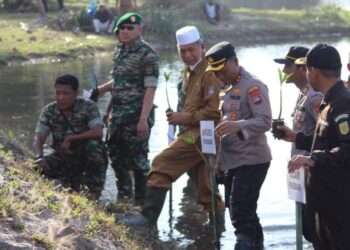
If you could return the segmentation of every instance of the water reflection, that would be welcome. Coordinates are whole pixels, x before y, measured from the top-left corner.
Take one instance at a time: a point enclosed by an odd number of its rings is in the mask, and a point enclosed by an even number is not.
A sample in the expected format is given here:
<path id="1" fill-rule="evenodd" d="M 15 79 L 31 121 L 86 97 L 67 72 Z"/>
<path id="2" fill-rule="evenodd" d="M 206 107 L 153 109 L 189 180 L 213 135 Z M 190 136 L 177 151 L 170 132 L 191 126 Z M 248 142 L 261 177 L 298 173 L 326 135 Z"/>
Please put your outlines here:
<path id="1" fill-rule="evenodd" d="M 91 67 L 101 83 L 108 80 L 111 67 L 111 54 L 85 61 L 21 66 L 21 67 L 0 68 L 1 89 L 0 94 L 0 129 L 13 129 L 17 141 L 23 143 L 29 147 L 36 122 L 42 107 L 53 99 L 53 86 L 55 78 L 59 75 L 65 73 L 75 74 L 80 80 L 83 88 L 89 88 L 88 79 Z M 295 249 L 294 214 L 294 202 L 287 200 L 286 179 L 286 165 L 290 152 L 290 145 L 284 142 L 274 140 L 269 133 L 268 139 L 273 155 L 273 160 L 265 182 L 262 188 L 259 203 L 258 212 L 264 229 L 266 249 Z M 169 200 L 167 199 L 158 223 L 158 231 L 154 232 L 152 237 L 160 239 L 164 244 L 164 248 L 179 249 L 214 249 L 212 232 L 207 224 L 207 216 L 196 203 L 194 191 L 187 183 L 188 179 L 184 174 L 173 186 L 173 209 L 171 213 L 173 220 L 169 221 Z M 303 40 L 288 44 L 258 45 L 246 47 L 237 46 L 237 52 L 240 62 L 247 70 L 261 78 L 269 86 L 273 116 L 277 117 L 279 104 L 279 86 L 277 72 L 278 65 L 271 59 L 283 56 L 291 45 L 297 44 L 310 47 L 316 42 Z M 167 145 L 167 123 L 165 117 L 165 111 L 167 107 L 165 92 L 165 82 L 162 77 L 154 102 L 159 106 L 156 112 L 156 123 L 152 131 L 150 142 L 151 151 L 149 156 L 150 160 Z M 174 109 L 177 101 L 176 86 L 178 79 L 178 74 L 182 68 L 175 50 L 170 53 L 161 52 L 161 76 L 165 72 L 172 72 L 168 87 L 171 105 Z M 290 116 L 297 96 L 297 89 L 292 85 L 284 85 L 283 90 L 283 116 L 287 122 L 291 122 Z M 232 249 L 235 239 L 228 213 L 226 213 L 226 231 L 222 233 L 221 242 L 221 249 Z M 347 62 L 349 50 L 349 38 L 344 38 L 339 40 L 323 39 L 328 43 L 334 45 L 340 51 L 343 63 Z M 115 199 L 116 190 L 113 171 L 109 168 L 105 197 L 111 199 Z M 98 103 L 100 109 L 103 114 L 110 96 L 105 96 Z M 343 79 L 347 78 L 348 73 L 344 67 L 343 72 Z"/>

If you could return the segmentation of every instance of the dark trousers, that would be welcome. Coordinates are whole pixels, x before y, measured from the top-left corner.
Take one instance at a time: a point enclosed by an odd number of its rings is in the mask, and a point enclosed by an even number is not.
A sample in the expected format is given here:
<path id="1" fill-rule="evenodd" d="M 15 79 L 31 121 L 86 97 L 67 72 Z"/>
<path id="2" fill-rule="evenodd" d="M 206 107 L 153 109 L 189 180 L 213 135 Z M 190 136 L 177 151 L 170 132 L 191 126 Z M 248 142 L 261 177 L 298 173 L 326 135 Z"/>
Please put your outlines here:
<path id="1" fill-rule="evenodd" d="M 267 163 L 254 165 L 243 166 L 228 171 L 225 177 L 225 198 L 226 206 L 229 206 L 232 225 L 235 227 L 235 235 L 245 235 L 250 237 L 253 242 L 263 242 L 263 233 L 259 218 L 256 212 L 257 208 L 257 203 L 259 196 L 261 187 L 266 177 L 270 162 Z"/>
<path id="2" fill-rule="evenodd" d="M 317 242 L 317 237 L 315 229 L 315 212 L 309 208 L 304 204 L 302 204 L 302 232 L 305 239 L 313 244 L 314 250 L 318 250 L 320 249 Z"/>
<path id="3" fill-rule="evenodd" d="M 58 1 L 59 10 L 65 9 L 64 8 L 64 0 L 58 0 L 57 3 Z M 48 5 L 47 0 L 42 0 L 44 6 L 45 12 L 46 12 L 50 11 L 48 9 Z"/>
<path id="4" fill-rule="evenodd" d="M 331 215 L 324 214 L 316 212 L 316 233 L 317 231 L 319 250 L 350 250 L 350 220 L 348 215 L 349 211 L 346 212 L 346 214 L 342 214 L 341 212 L 337 213 L 334 211 L 335 213 Z"/>

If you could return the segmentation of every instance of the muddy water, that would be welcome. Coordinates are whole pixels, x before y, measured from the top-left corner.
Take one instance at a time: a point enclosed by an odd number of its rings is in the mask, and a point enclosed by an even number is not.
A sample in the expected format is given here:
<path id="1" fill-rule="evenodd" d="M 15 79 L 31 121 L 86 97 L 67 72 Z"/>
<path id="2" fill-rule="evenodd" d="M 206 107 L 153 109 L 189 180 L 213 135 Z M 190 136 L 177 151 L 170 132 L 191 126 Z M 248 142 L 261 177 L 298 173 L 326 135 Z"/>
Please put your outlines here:
<path id="1" fill-rule="evenodd" d="M 0 129 L 10 130 L 14 132 L 16 141 L 30 148 L 31 141 L 37 118 L 43 106 L 53 99 L 53 84 L 56 77 L 63 73 L 75 74 L 81 80 L 82 88 L 90 88 L 89 81 L 90 77 L 89 71 L 93 70 L 101 82 L 107 81 L 109 75 L 111 55 L 107 55 L 86 61 L 21 66 L 0 69 Z M 258 212 L 264 229 L 266 249 L 295 249 L 294 202 L 287 199 L 286 180 L 286 164 L 289 157 L 290 145 L 283 142 L 274 140 L 269 133 L 268 139 L 273 155 L 273 160 L 266 180 L 262 188 L 259 203 Z M 158 223 L 158 231 L 155 236 L 171 249 L 214 249 L 213 235 L 207 224 L 207 217 L 195 203 L 196 199 L 195 191 L 189 183 L 185 174 L 173 186 L 173 192 L 172 211 L 169 211 L 169 200 L 167 199 Z M 297 44 L 311 47 L 315 41 L 296 41 L 292 44 L 261 45 L 237 48 L 238 56 L 241 64 L 249 71 L 261 78 L 269 87 L 274 118 L 278 115 L 279 99 L 279 87 L 277 72 L 278 65 L 274 63 L 272 59 L 284 55 L 290 46 Z M 164 114 L 166 108 L 165 83 L 162 76 L 154 102 L 159 106 L 156 112 L 156 123 L 151 133 L 149 158 L 151 159 L 167 145 L 166 129 L 167 125 Z M 161 77 L 164 72 L 172 72 L 168 88 L 171 105 L 175 109 L 177 100 L 176 89 L 177 77 L 182 65 L 177 56 L 175 51 L 166 53 L 161 52 L 162 61 L 161 65 Z M 283 117 L 290 123 L 290 117 L 297 95 L 297 89 L 292 85 L 284 85 L 283 90 Z M 227 211 L 225 224 L 226 230 L 220 235 L 221 249 L 233 249 L 235 238 Z M 337 47 L 342 55 L 344 65 L 348 59 L 350 39 L 345 38 L 331 41 L 324 41 Z M 115 199 L 117 191 L 114 182 L 114 173 L 109 168 L 104 199 Z M 99 101 L 99 108 L 103 114 L 110 96 L 106 96 Z M 342 77 L 346 78 L 348 74 L 344 68 Z M 309 248 L 308 243 L 304 243 L 305 247 Z M 223 187 L 219 187 L 223 194 Z"/>

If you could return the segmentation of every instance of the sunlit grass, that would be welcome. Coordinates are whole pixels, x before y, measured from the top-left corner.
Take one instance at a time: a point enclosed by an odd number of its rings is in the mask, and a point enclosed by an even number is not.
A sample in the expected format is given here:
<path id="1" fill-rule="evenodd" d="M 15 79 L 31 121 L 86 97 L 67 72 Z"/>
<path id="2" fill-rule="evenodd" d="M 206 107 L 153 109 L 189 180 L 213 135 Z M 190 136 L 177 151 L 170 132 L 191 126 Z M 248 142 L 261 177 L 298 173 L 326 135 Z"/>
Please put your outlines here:
<path id="1" fill-rule="evenodd" d="M 54 236 L 50 227 L 46 231 L 34 233 L 27 229 L 24 218 L 32 218 L 48 211 L 51 216 L 50 221 L 55 220 L 62 223 L 73 226 L 78 221 L 83 225 L 81 229 L 77 229 L 79 233 L 87 238 L 93 239 L 97 237 L 109 238 L 114 243 L 127 249 L 147 249 L 142 242 L 136 242 L 125 227 L 116 223 L 115 217 L 115 213 L 106 213 L 105 208 L 101 206 L 95 201 L 91 201 L 87 199 L 84 193 L 76 193 L 58 186 L 52 181 L 48 181 L 40 177 L 38 173 L 33 170 L 33 162 L 29 161 L 22 163 L 17 163 L 11 152 L 5 152 L 0 143 L 0 166 L 2 169 L 0 174 L 1 178 L 0 185 L 0 220 L 5 221 L 12 221 L 12 228 L 20 232 L 22 236 L 32 240 L 35 244 L 45 247 L 45 249 L 51 249 L 58 244 Z M 118 210 L 125 209 L 124 212 L 131 207 L 125 206 L 118 206 Z"/>
<path id="2" fill-rule="evenodd" d="M 274 19 L 272 18 L 280 19 L 285 23 L 289 22 L 293 22 L 306 23 L 313 22 L 315 25 L 318 22 L 326 23 L 333 22 L 348 24 L 350 23 L 350 11 L 343 9 L 334 5 L 328 5 L 319 7 L 300 10 L 285 9 L 275 10 L 258 9 L 244 8 L 236 8 L 231 10 L 232 13 L 238 14 L 242 14 L 253 17 L 258 18 Z"/>
<path id="3" fill-rule="evenodd" d="M 86 54 L 92 54 L 97 50 L 110 50 L 114 48 L 116 44 L 116 40 L 114 36 L 99 36 L 82 32 L 75 34 L 69 31 L 58 31 L 43 27 L 36 29 L 31 29 L 28 31 L 23 27 L 33 22 L 39 16 L 33 16 L 33 14 L 25 14 L 13 19 L 14 14 L 2 14 L 0 16 L 0 26 L 1 30 L 0 39 L 0 59 L 5 60 L 10 57 L 21 59 L 27 58 L 29 56 L 38 56 L 42 55 L 49 56 L 63 56 L 73 58 L 78 58 Z"/>

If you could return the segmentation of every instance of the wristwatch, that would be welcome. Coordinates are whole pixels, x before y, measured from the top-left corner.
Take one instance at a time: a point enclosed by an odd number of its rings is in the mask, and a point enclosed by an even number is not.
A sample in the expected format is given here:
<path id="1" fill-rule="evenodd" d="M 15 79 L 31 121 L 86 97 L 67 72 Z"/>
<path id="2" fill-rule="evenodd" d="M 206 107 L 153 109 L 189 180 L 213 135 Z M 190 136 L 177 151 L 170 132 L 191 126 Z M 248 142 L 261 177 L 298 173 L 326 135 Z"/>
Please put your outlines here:
<path id="1" fill-rule="evenodd" d="M 314 165 L 316 165 L 316 163 L 318 160 L 317 154 L 313 153 L 310 154 L 310 159 L 312 159 L 314 161 Z"/>

